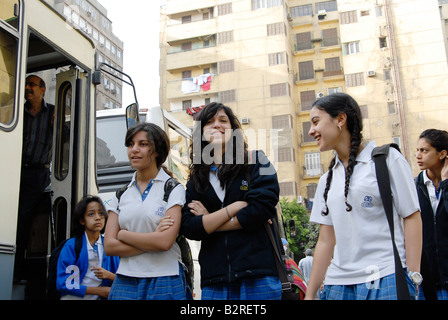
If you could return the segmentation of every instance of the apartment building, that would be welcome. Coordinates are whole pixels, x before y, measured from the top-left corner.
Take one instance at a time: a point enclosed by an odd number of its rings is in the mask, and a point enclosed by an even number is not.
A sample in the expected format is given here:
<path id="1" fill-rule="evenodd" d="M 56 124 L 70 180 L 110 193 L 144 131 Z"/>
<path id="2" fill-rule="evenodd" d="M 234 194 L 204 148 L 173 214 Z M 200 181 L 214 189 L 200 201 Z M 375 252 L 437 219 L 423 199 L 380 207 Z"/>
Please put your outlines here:
<path id="1" fill-rule="evenodd" d="M 448 0 L 373 0 L 369 1 L 355 0 L 338 0 L 338 9 L 340 16 L 340 29 L 343 48 L 347 48 L 343 53 L 343 62 L 346 85 L 346 92 L 354 96 L 363 108 L 364 124 L 363 136 L 367 139 L 374 139 L 378 145 L 391 142 L 399 144 L 415 175 L 419 172 L 415 159 L 415 154 L 418 137 L 423 130 L 430 128 L 447 129 L 448 107 L 446 103 L 448 96 L 447 40 L 446 23 L 448 16 Z"/>
<path id="2" fill-rule="evenodd" d="M 49 2 L 59 13 L 63 15 L 72 26 L 87 34 L 95 43 L 97 50 L 97 64 L 103 62 L 120 70 L 123 70 L 123 42 L 113 33 L 112 26 L 112 22 L 107 16 L 107 9 L 95 0 L 52 0 L 47 2 Z M 97 91 L 96 104 L 97 110 L 120 108 L 122 107 L 122 82 L 111 76 L 102 72 L 102 84 L 97 86 Z M 105 68 L 110 72 L 117 74 L 113 69 Z"/>
<path id="3" fill-rule="evenodd" d="M 219 101 L 231 107 L 239 118 L 248 137 L 264 130 L 265 135 L 257 134 L 258 146 L 262 146 L 277 169 L 282 195 L 308 203 L 312 201 L 319 177 L 326 171 L 333 154 L 329 152 L 320 153 L 315 142 L 308 135 L 310 106 L 315 99 L 334 92 L 348 92 L 360 103 L 364 119 L 364 139 L 374 139 L 378 145 L 391 142 L 398 143 L 416 175 L 418 171 L 413 156 L 418 136 L 426 127 L 446 128 L 448 109 L 444 104 L 447 97 L 447 37 L 445 28 L 448 11 L 446 0 L 288 0 L 199 0 L 192 2 L 168 0 L 161 13 L 160 105 L 186 124 L 192 126 L 195 113 L 208 102 Z"/>

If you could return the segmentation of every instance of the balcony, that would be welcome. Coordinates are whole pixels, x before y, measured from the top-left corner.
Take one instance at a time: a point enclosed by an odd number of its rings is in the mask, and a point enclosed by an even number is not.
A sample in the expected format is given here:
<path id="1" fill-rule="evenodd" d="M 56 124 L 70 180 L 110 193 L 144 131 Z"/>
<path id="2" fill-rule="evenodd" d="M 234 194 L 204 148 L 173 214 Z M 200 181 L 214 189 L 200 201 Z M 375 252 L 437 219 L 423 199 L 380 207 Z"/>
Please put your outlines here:
<path id="1" fill-rule="evenodd" d="M 199 47 L 193 46 L 191 50 L 180 50 L 173 49 L 171 53 L 167 55 L 166 60 L 166 69 L 169 71 L 174 71 L 180 69 L 190 68 L 196 66 L 200 66 L 209 65 L 217 62 L 217 57 L 216 50 L 215 46 L 208 47 L 198 46 Z"/>
<path id="2" fill-rule="evenodd" d="M 197 0 L 193 1 L 177 0 L 171 0 L 167 2 L 167 5 L 165 11 L 167 15 L 171 16 L 172 15 L 177 15 L 184 12 L 196 11 L 200 12 L 203 9 L 210 7 L 210 1 L 208 0 Z"/>
<path id="3" fill-rule="evenodd" d="M 174 24 L 167 26 L 166 36 L 166 40 L 170 45 L 176 42 L 188 39 L 202 39 L 207 36 L 213 34 L 217 33 L 216 19 L 209 19 L 205 20 L 195 21 L 190 23 Z"/>

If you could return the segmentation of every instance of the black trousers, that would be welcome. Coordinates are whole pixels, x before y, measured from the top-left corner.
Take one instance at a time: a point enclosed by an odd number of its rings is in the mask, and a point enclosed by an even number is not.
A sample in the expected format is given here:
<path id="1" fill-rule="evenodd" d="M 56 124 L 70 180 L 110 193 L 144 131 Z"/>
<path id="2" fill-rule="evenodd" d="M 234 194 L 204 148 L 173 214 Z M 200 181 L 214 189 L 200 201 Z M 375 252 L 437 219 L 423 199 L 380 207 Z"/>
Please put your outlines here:
<path id="1" fill-rule="evenodd" d="M 50 170 L 47 168 L 36 168 L 22 167 L 19 201 L 18 219 L 16 241 L 15 269 L 14 280 L 20 280 L 24 279 L 24 265 L 25 251 L 28 243 L 30 232 L 34 217 L 36 213 L 36 208 L 42 200 L 45 190 L 50 183 Z"/>

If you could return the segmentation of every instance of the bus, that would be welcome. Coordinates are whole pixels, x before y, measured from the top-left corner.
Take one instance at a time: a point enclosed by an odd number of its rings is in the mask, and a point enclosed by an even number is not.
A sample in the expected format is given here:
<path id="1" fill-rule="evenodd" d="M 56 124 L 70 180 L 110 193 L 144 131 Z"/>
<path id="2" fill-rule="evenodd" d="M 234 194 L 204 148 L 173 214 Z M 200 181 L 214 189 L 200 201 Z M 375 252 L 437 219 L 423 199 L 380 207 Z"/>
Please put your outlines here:
<path id="1" fill-rule="evenodd" d="M 127 127 L 126 121 L 129 117 L 125 116 L 125 110 L 121 109 L 110 109 L 106 110 L 98 110 L 96 121 L 96 135 L 97 139 L 96 144 L 97 182 L 99 190 L 99 195 L 105 204 L 111 201 L 114 196 L 116 191 L 131 181 L 134 171 L 130 166 L 125 145 L 125 138 Z M 139 121 L 155 123 L 163 129 L 168 135 L 170 142 L 170 153 L 165 165 L 172 172 L 174 177 L 185 186 L 188 178 L 188 173 L 190 162 L 190 146 L 192 138 L 192 130 L 186 126 L 168 112 L 159 106 L 155 106 L 150 108 L 139 108 Z M 200 247 L 200 242 L 188 240 L 194 265 L 194 273 L 193 294 L 195 299 L 200 299 L 200 269 L 198 259 Z"/>
<path id="2" fill-rule="evenodd" d="M 117 190 L 131 181 L 134 170 L 130 167 L 124 140 L 126 135 L 127 127 L 125 113 L 124 109 L 97 110 L 97 119 L 96 144 L 97 152 L 96 157 L 99 194 L 104 202 L 109 201 L 115 192 Z M 190 162 L 190 157 L 189 150 L 192 137 L 191 129 L 186 126 L 165 110 L 158 106 L 148 108 L 139 108 L 139 122 L 149 122 L 154 123 L 161 127 L 169 135 L 171 151 L 165 165 L 184 186 L 188 177 L 188 170 Z"/>
<path id="3" fill-rule="evenodd" d="M 70 236 L 71 222 L 71 214 L 74 206 L 85 194 L 97 194 L 95 151 L 95 120 L 96 116 L 94 75 L 98 73 L 95 63 L 95 44 L 82 30 L 74 29 L 46 0 L 1 0 L 0 5 L 0 144 L 1 151 L 0 162 L 0 267 L 0 300 L 21 299 L 43 299 L 45 295 L 45 284 L 48 256 L 56 245 Z M 51 169 L 51 183 L 40 203 L 35 209 L 34 218 L 29 240 L 24 257 L 26 264 L 26 280 L 16 283 L 14 280 L 14 260 L 16 252 L 16 241 L 22 156 L 23 127 L 25 95 L 25 81 L 28 74 L 35 74 L 50 81 L 54 87 L 49 90 L 47 81 L 46 101 L 55 105 Z"/>

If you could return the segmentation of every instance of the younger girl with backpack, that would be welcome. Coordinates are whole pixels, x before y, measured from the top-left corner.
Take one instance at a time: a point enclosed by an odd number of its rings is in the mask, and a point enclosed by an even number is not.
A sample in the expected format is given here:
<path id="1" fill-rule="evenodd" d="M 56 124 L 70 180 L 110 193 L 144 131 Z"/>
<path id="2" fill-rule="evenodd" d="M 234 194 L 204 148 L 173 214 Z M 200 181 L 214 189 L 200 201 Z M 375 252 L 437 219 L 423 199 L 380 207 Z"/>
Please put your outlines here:
<path id="1" fill-rule="evenodd" d="M 107 214 L 101 199 L 96 196 L 85 196 L 77 205 L 74 211 L 73 219 L 75 236 L 67 241 L 61 251 L 58 259 L 56 285 L 57 290 L 61 292 L 61 300 L 94 300 L 103 298 L 107 298 L 119 264 L 119 258 L 114 256 L 107 256 L 104 252 L 103 246 L 104 240 L 103 232 L 106 224 Z M 82 247 L 77 260 L 75 251 L 76 237 L 82 237 Z"/>

